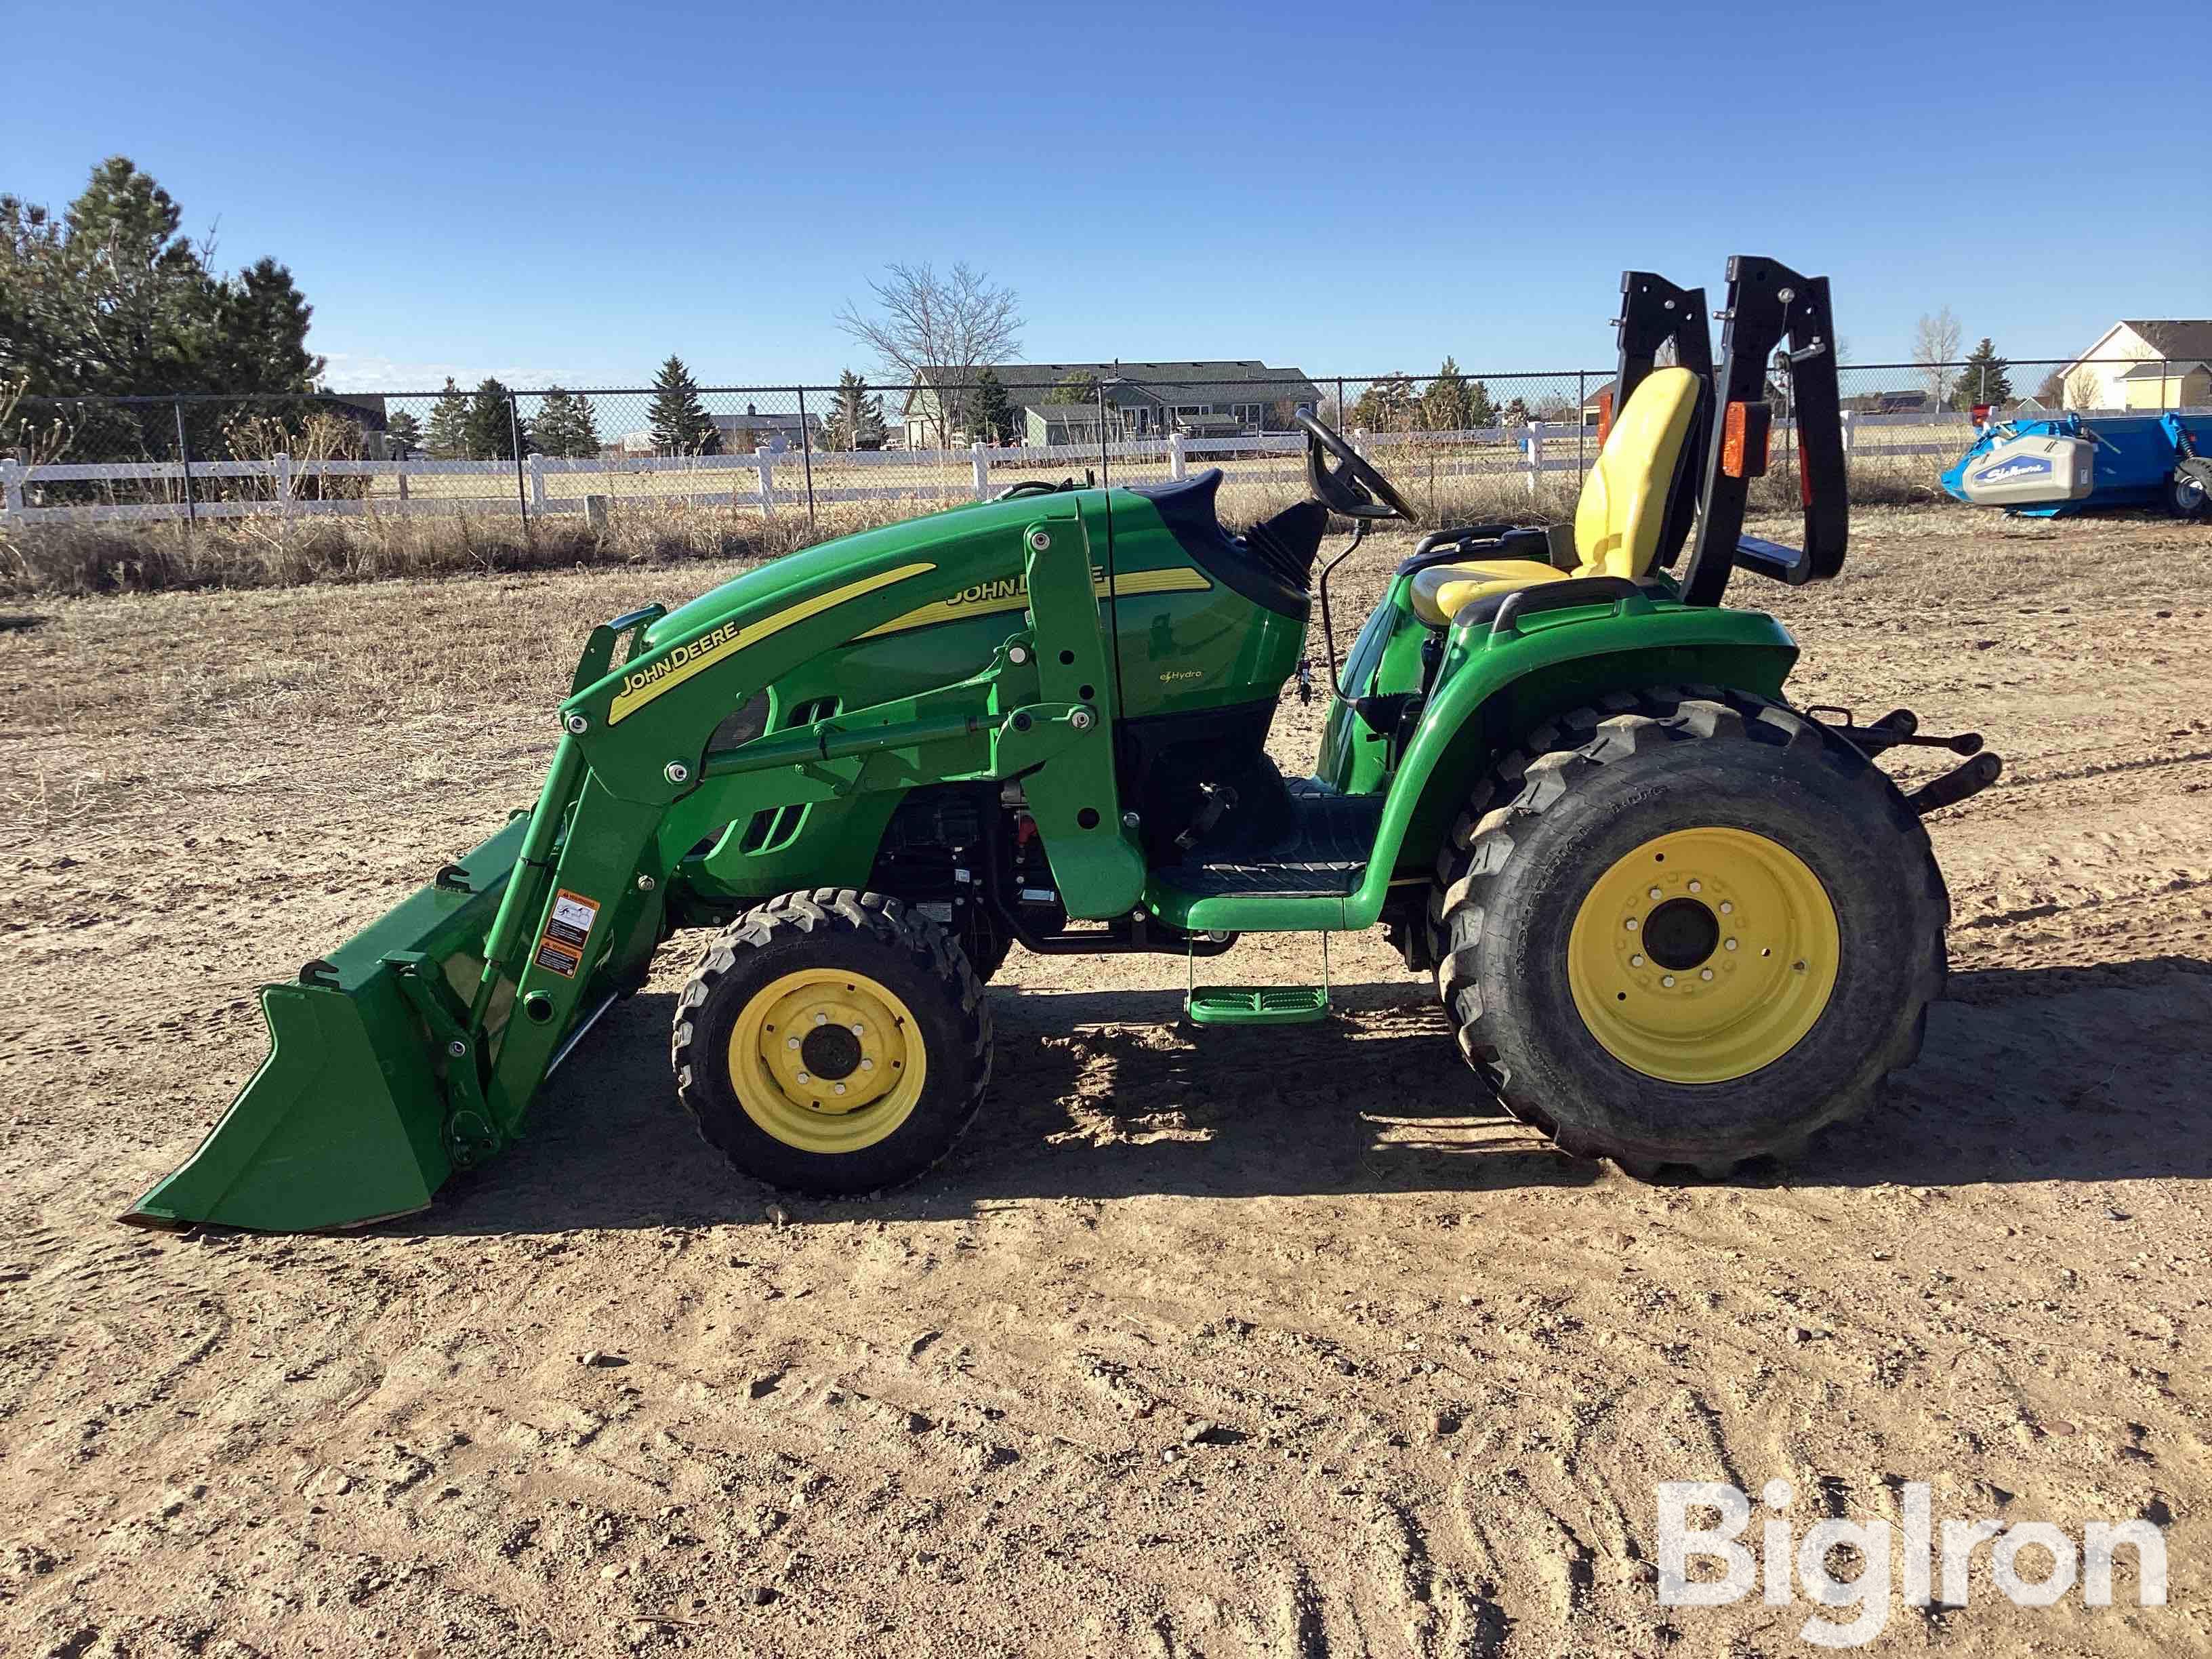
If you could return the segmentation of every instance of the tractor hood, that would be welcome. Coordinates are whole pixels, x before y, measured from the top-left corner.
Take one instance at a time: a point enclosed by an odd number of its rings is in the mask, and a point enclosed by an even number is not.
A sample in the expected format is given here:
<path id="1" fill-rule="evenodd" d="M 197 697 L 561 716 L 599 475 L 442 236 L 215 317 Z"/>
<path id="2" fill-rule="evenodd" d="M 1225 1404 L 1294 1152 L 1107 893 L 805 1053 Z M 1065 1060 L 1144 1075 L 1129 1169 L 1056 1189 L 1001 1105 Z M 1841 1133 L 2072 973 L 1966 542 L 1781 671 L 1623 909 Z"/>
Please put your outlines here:
<path id="1" fill-rule="evenodd" d="M 963 564 L 973 558 L 976 542 L 1002 542 L 1008 574 L 1021 569 L 1020 531 L 1036 518 L 1039 500 L 1069 499 L 1030 495 L 998 501 L 978 502 L 848 535 L 783 556 L 712 589 L 659 619 L 647 631 L 639 654 L 693 638 L 731 621 L 776 609 L 829 583 L 860 579 L 927 558 L 933 550 L 960 548 Z M 1103 513 L 1104 491 L 1093 489 L 1073 493 L 1085 517 L 1094 521 Z"/>

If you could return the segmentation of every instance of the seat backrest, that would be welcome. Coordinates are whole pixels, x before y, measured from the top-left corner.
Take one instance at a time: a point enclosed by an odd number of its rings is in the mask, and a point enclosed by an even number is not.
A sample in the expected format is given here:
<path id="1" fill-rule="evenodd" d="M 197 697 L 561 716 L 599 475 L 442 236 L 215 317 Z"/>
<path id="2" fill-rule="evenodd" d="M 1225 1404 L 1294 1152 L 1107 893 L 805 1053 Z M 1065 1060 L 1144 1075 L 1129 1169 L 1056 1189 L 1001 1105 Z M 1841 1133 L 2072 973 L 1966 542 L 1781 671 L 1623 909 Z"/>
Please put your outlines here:
<path id="1" fill-rule="evenodd" d="M 1574 520 L 1577 576 L 1608 575 L 1634 580 L 1650 574 L 1668 519 L 1670 497 L 1682 469 L 1683 452 L 1693 427 L 1700 391 L 1699 377 L 1688 368 L 1671 366 L 1654 369 L 1642 380 L 1621 410 L 1583 484 Z"/>

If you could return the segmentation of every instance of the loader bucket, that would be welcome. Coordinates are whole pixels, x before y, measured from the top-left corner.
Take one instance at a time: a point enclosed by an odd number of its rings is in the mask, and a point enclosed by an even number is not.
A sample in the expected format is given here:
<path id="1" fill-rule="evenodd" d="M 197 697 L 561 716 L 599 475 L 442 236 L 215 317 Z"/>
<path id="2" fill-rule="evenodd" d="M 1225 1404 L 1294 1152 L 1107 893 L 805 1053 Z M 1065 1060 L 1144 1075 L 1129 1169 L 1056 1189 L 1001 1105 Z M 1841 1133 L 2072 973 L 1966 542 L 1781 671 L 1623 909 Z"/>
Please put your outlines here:
<path id="1" fill-rule="evenodd" d="M 356 1225 L 426 1207 L 455 1165 L 442 1070 L 447 1060 L 403 986 L 395 960 L 419 959 L 446 977 L 465 1004 L 481 972 L 485 940 L 528 826 L 519 817 L 429 886 L 415 893 L 293 983 L 264 987 L 260 995 L 271 1039 L 269 1056 L 189 1159 L 141 1197 L 123 1220 L 160 1228 L 204 1223 L 269 1231 L 304 1231 Z"/>

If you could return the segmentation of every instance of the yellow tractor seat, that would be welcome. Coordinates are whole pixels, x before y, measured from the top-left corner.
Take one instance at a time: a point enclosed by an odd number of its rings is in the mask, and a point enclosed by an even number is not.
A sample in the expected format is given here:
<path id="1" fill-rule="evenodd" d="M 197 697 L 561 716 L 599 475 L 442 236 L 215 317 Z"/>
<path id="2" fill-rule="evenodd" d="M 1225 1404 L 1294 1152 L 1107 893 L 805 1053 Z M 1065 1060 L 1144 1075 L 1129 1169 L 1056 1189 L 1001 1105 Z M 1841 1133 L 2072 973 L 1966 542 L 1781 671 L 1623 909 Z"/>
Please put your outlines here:
<path id="1" fill-rule="evenodd" d="M 1565 578 L 1570 574 L 1553 566 L 1525 560 L 1499 559 L 1433 565 L 1416 572 L 1410 583 L 1410 602 L 1417 617 L 1431 627 L 1444 628 L 1468 604 L 1488 595 Z"/>
<path id="2" fill-rule="evenodd" d="M 1610 432 L 1583 484 L 1573 523 L 1577 564 L 1571 572 L 1532 561 L 1503 559 L 1439 564 L 1423 568 L 1412 578 L 1410 600 L 1416 615 L 1428 626 L 1443 628 L 1468 604 L 1493 594 L 1568 578 L 1607 575 L 1640 580 L 1652 573 L 1701 390 L 1698 375 L 1685 368 L 1654 368 L 1639 384 Z"/>

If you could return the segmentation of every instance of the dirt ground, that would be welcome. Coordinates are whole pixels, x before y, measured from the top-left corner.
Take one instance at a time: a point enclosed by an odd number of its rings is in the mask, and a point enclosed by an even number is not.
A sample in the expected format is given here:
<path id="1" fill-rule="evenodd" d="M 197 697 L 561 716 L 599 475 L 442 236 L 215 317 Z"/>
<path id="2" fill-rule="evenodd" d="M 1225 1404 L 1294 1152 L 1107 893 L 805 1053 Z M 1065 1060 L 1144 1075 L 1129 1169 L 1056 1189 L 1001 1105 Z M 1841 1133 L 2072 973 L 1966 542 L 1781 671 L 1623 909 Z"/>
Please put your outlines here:
<path id="1" fill-rule="evenodd" d="M 2013 1607 L 1978 1553 L 1966 1607 L 1896 1611 L 1872 1650 L 2128 1655 L 2212 1652 L 2212 1459 L 2206 1436 L 2212 1139 L 2211 534 L 2143 520 L 2037 528 L 1956 512 L 1863 515 L 1847 576 L 1801 592 L 1742 577 L 1735 599 L 1776 607 L 1808 649 L 1796 696 L 1984 731 L 2008 767 L 1997 787 L 1930 825 L 1954 897 L 1954 977 L 1919 1063 L 1869 1121 L 1821 1138 L 1802 1169 L 1661 1187 L 1565 1159 L 1478 1103 L 1429 991 L 1370 935 L 1334 942 L 1343 1016 L 1323 1026 L 1199 1036 L 1179 1024 L 1180 962 L 1014 958 L 994 990 L 997 1081 L 974 1133 L 924 1184 L 868 1204 L 785 1203 L 712 1163 L 674 1101 L 665 1037 L 696 941 L 682 939 L 545 1093 L 533 1137 L 416 1218 L 337 1237 L 143 1234 L 111 1219 L 191 1148 L 264 1052 L 253 988 L 356 932 L 534 794 L 568 668 L 590 622 L 718 579 L 717 567 L 25 605 L 0 633 L 0 1650 L 11 1654 L 1478 1655 L 1802 1653 L 1806 1606 L 1661 1607 L 1653 1578 L 1656 1481 L 1793 1482 L 1791 1519 L 1898 1517 L 1904 1483 L 1929 1482 L 1936 1519 L 2150 1520 L 2166 1528 L 2171 1604 L 2141 1609 L 2124 1550 L 2111 1608 Z M 1310 977 L 1311 941 L 1241 945 L 1237 977 Z M 1287 769 L 1308 769 L 1320 713 L 1287 703 L 1276 744 Z M 1341 589 L 1360 610 L 1401 547 L 1382 544 Z"/>

